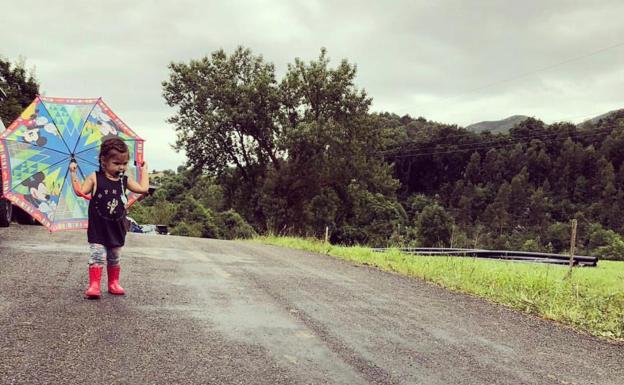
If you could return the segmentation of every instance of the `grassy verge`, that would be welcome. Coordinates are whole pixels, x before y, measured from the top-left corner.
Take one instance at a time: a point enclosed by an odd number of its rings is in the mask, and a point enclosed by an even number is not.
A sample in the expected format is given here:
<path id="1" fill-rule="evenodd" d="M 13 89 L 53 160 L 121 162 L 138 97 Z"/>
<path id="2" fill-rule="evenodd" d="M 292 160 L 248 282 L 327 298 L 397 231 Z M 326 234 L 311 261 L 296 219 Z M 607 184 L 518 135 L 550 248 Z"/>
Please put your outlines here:
<path id="1" fill-rule="evenodd" d="M 393 250 L 383 253 L 376 253 L 365 247 L 347 247 L 328 245 L 320 241 L 286 237 L 259 237 L 254 240 L 264 243 L 326 254 L 359 263 L 373 265 L 385 270 L 420 278 L 450 289 L 473 294 L 516 309 L 570 325 L 594 335 L 624 342 L 624 262 L 600 261 L 597 268 L 575 268 L 571 278 L 565 279 L 568 267 L 545 264 L 534 264 L 469 258 L 412 256 Z"/>

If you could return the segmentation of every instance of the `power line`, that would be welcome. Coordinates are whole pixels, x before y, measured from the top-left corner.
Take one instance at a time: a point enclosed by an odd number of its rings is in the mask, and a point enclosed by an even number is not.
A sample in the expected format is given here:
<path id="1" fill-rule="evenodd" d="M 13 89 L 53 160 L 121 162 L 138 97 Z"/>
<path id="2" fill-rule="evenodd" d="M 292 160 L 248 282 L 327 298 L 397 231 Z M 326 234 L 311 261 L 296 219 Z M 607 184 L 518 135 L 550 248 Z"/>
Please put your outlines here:
<path id="1" fill-rule="evenodd" d="M 480 143 L 475 143 L 472 147 L 462 148 L 454 148 L 449 150 L 441 149 L 441 151 L 408 153 L 391 156 L 388 157 L 393 159 L 402 158 L 408 158 L 432 155 L 456 153 L 460 152 L 484 150 L 505 148 L 506 147 L 513 147 L 519 144 L 528 144 L 531 140 L 540 138 L 531 138 L 530 140 L 520 141 L 509 140 L 506 142 L 498 143 L 491 145 Z M 609 132 L 593 132 L 595 133 L 579 134 L 565 138 L 582 139 L 586 139 L 594 136 L 605 135 Z M 542 142 L 547 143 L 553 143 L 562 140 L 554 137 L 552 138 L 541 138 Z M 456 146 L 454 145 L 444 145 L 448 149 Z"/>
<path id="2" fill-rule="evenodd" d="M 416 105 L 415 108 L 422 106 L 440 103 L 449 100 L 457 98 L 461 96 L 509 82 L 541 72 L 549 70 L 575 61 L 580 60 L 602 53 L 606 51 L 624 46 L 624 41 L 616 44 L 612 45 L 581 55 L 566 59 L 562 61 L 516 75 L 514 75 L 508 78 L 499 80 L 477 87 L 463 91 L 458 94 L 433 101 Z"/>
<path id="3" fill-rule="evenodd" d="M 527 144 L 534 139 L 539 139 L 545 143 L 551 143 L 569 138 L 576 139 L 585 139 L 597 136 L 610 134 L 612 130 L 605 130 L 603 131 L 595 131 L 584 133 L 578 133 L 574 135 L 569 135 L 564 138 L 556 138 L 560 133 L 556 135 L 527 137 L 523 140 L 516 140 L 512 139 L 502 140 L 497 142 L 493 141 L 487 141 L 477 142 L 470 144 L 464 144 L 470 147 L 462 148 L 455 148 L 460 145 L 447 144 L 443 144 L 441 149 L 438 151 L 412 152 L 414 150 L 409 150 L 405 153 L 401 153 L 394 155 L 380 153 L 383 155 L 389 155 L 388 158 L 394 159 L 407 158 L 464 152 L 469 151 L 473 151 L 494 149 L 498 149 L 515 146 L 519 144 Z M 423 146 L 420 150 L 425 148 Z"/>
<path id="4" fill-rule="evenodd" d="M 401 145 L 385 150 L 379 152 L 383 154 L 390 154 L 395 151 L 400 152 L 404 154 L 411 151 L 418 151 L 429 148 L 433 145 L 462 146 L 469 146 L 481 143 L 492 143 L 503 142 L 515 139 L 524 139 L 528 140 L 555 137 L 567 134 L 563 132 L 548 132 L 546 133 L 533 135 L 509 137 L 502 133 L 492 134 L 496 136 L 493 140 L 480 141 L 476 141 L 469 143 L 450 144 L 446 143 L 435 144 L 431 143 L 416 145 L 418 146 L 406 147 Z M 438 139 L 445 140 L 458 138 L 461 139 L 471 139 L 481 134 L 476 132 L 468 131 L 467 132 L 458 134 L 448 135 Z M 610 127 L 605 129 L 609 131 L 614 131 Z M 588 133 L 592 133 L 600 130 L 594 130 Z M 575 134 L 578 135 L 584 134 L 583 132 Z"/>
<path id="5" fill-rule="evenodd" d="M 451 147 L 459 147 L 479 145 L 485 145 L 489 143 L 497 144 L 498 143 L 506 143 L 510 142 L 523 143 L 535 139 L 547 139 L 551 137 L 556 137 L 567 134 L 563 132 L 557 132 L 555 133 L 548 133 L 533 135 L 510 137 L 503 137 L 491 140 L 480 141 L 476 141 L 469 143 L 461 143 L 457 144 L 451 143 L 439 143 L 435 144 L 431 143 L 418 146 L 405 148 L 399 151 L 403 154 L 411 152 L 417 152 L 426 149 L 431 148 L 432 145 L 439 145 Z M 600 130 L 595 130 L 589 133 L 596 132 Z M 575 134 L 580 136 L 581 133 Z M 442 139 L 448 139 L 446 137 Z M 390 151 L 386 152 L 390 154 Z"/>
<path id="6" fill-rule="evenodd" d="M 488 130 L 484 130 L 479 132 L 470 130 L 458 125 L 440 123 L 436 123 L 432 121 L 427 121 L 428 123 L 437 124 L 442 124 L 441 126 L 437 126 L 434 128 L 438 130 L 445 129 L 453 129 L 462 130 L 466 132 L 456 134 L 448 135 L 444 137 L 444 139 L 455 138 L 471 138 L 477 135 L 482 135 L 487 132 L 493 136 L 507 135 L 502 132 L 492 132 Z M 574 117 L 567 117 L 555 122 L 548 124 L 544 123 L 546 127 L 554 124 L 561 123 L 568 123 L 577 126 L 591 119 L 601 115 L 600 113 L 596 113 L 591 115 L 583 114 L 585 115 L 578 115 Z M 583 122 L 576 124 L 569 122 L 570 119 L 575 119 L 578 118 L 583 118 Z M 403 147 L 399 145 L 394 148 L 388 149 L 384 151 L 387 152 Z M 534 119 L 543 122 L 542 120 L 537 118 L 531 117 L 526 117 L 522 122 L 528 119 Z M 619 111 L 619 110 L 616 109 L 612 112 Z"/>
<path id="7" fill-rule="evenodd" d="M 536 73 L 552 69 L 562 65 L 596 55 L 605 51 L 624 46 L 624 42 L 616 44 L 596 50 L 586 54 L 570 58 L 557 63 L 533 70 L 505 79 L 491 83 L 481 87 L 478 87 L 467 92 L 470 93 L 487 88 L 500 84 L 508 82 L 532 75 Z"/>

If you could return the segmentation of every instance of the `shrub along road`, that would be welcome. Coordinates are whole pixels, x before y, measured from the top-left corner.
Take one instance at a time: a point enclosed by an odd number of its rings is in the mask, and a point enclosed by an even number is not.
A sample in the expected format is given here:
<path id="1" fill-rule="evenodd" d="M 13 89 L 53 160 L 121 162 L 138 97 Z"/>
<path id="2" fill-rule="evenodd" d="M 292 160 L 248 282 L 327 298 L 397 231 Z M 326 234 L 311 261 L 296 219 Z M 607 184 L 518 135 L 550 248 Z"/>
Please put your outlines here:
<path id="1" fill-rule="evenodd" d="M 99 302 L 82 299 L 87 280 L 86 236 L 82 231 L 51 234 L 39 226 L 14 226 L 0 230 L 0 384 L 6 384 L 328 384 L 620 384 L 624 375 L 624 346 L 580 334 L 567 328 L 416 280 L 312 253 L 251 243 L 165 236 L 129 234 L 123 256 L 122 283 L 129 295 L 116 298 L 105 292 Z"/>

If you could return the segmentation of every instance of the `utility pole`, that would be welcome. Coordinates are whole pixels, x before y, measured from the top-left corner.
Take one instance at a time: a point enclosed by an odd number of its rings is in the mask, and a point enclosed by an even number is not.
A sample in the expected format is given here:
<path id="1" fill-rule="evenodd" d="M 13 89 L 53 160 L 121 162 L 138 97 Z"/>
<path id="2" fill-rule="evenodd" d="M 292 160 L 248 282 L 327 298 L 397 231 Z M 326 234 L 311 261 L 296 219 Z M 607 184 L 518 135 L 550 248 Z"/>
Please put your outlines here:
<path id="1" fill-rule="evenodd" d="M 572 270 L 574 263 L 575 245 L 576 241 L 577 225 L 577 221 L 576 219 L 572 219 L 571 224 L 571 232 L 570 247 L 570 251 L 569 268 L 568 277 L 571 276 Z"/>
<path id="2" fill-rule="evenodd" d="M 450 248 L 453 248 L 453 241 L 455 225 L 453 223 L 452 225 L 450 241 Z"/>

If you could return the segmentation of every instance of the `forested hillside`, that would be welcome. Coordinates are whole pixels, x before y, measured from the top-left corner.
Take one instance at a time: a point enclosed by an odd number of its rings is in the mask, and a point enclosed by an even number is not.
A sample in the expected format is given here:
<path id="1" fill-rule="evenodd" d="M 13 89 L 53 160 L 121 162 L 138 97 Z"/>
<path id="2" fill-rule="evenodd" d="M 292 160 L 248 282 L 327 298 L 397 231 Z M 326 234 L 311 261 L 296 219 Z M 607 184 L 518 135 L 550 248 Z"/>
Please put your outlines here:
<path id="1" fill-rule="evenodd" d="M 624 203 L 624 112 L 620 111 L 578 126 L 567 123 L 547 124 L 531 117 L 515 125 L 508 133 L 474 132 L 459 127 L 408 116 L 370 111 L 372 98 L 356 85 L 356 66 L 346 60 L 332 65 L 324 49 L 315 61 L 305 62 L 295 58 L 281 79 L 277 79 L 274 65 L 242 47 L 229 54 L 222 50 L 187 63 L 170 63 L 168 79 L 162 83 L 164 100 L 176 111 L 169 121 L 179 136 L 175 146 L 188 154 L 188 164 L 176 170 L 168 170 L 153 180 L 160 188 L 132 209 L 132 214 L 139 222 L 169 224 L 174 234 L 224 238 L 249 237 L 257 232 L 322 237 L 328 227 L 331 241 L 342 244 L 449 246 L 565 251 L 569 241 L 569 222 L 574 218 L 579 221 L 579 252 L 619 259 L 624 256 L 622 207 Z M 1 79 L 3 93 L 0 114 L 7 125 L 37 93 L 37 82 L 19 66 L 14 68 L 2 60 Z"/>
<path id="2" fill-rule="evenodd" d="M 495 121 L 484 121 L 472 124 L 465 127 L 468 130 L 473 131 L 479 133 L 484 131 L 488 131 L 494 133 L 508 133 L 511 128 L 520 123 L 528 118 L 528 116 L 522 115 L 514 115 L 507 118 L 501 120 Z"/>
<path id="3" fill-rule="evenodd" d="M 407 131 L 410 138 L 385 152 L 386 160 L 394 164 L 395 175 L 401 183 L 398 196 L 408 212 L 422 212 L 421 206 L 438 203 L 446 213 L 450 214 L 455 225 L 454 244 L 486 247 L 562 251 L 568 247 L 570 234 L 569 223 L 574 217 L 579 221 L 581 242 L 585 252 L 594 252 L 618 254 L 621 242 L 616 233 L 624 232 L 624 219 L 620 214 L 624 204 L 624 112 L 618 112 L 602 118 L 595 124 L 586 124 L 581 128 L 569 123 L 545 124 L 537 119 L 529 118 L 512 128 L 508 134 L 473 133 L 457 127 L 429 123 L 422 120 L 385 114 L 389 126 L 394 126 L 396 131 Z M 447 245 L 450 241 L 449 234 L 443 239 Z M 608 250 L 599 247 L 614 246 Z"/>

